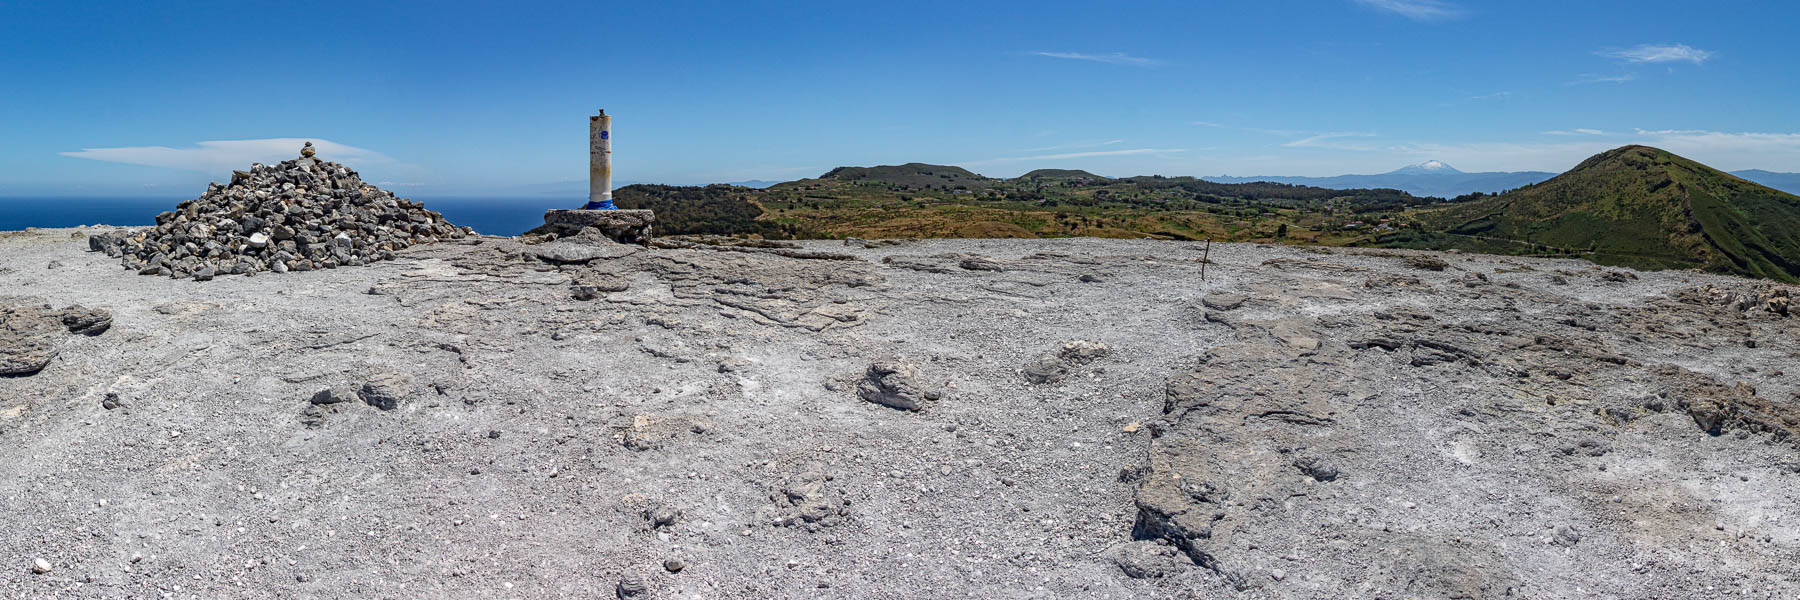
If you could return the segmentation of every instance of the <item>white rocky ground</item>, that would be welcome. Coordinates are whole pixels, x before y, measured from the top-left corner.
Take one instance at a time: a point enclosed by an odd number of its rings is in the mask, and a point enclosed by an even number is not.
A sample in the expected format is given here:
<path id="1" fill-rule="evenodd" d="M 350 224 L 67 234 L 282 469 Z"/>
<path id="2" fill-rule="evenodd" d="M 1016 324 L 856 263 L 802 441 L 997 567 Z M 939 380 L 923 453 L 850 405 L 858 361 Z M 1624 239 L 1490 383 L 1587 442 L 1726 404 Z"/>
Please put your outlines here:
<path id="1" fill-rule="evenodd" d="M 413 248 L 374 266 L 197 281 L 135 276 L 64 229 L 0 235 L 0 282 L 16 304 L 109 309 L 114 324 L 98 336 L 56 334 L 57 356 L 39 373 L 0 380 L 0 588 L 7 597 L 188 597 L 1115 598 L 1160 597 L 1331 598 L 1792 598 L 1800 594 L 1800 459 L 1795 444 L 1800 320 L 1765 310 L 1787 289 L 1689 272 L 1628 273 L 1579 262 L 1444 255 L 1445 271 L 1420 256 L 1217 244 L 1202 282 L 1199 244 L 1106 240 L 939 240 L 860 249 L 814 241 L 799 248 L 661 248 L 480 238 Z"/>

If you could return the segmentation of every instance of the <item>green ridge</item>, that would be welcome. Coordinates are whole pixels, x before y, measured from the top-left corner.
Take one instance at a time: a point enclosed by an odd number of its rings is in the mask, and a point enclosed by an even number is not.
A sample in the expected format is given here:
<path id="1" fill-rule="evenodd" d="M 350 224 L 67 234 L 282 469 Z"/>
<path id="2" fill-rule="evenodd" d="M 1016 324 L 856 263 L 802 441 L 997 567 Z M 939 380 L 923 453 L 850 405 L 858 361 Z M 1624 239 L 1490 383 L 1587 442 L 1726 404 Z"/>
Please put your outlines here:
<path id="1" fill-rule="evenodd" d="M 1765 187 L 1660 149 L 1634 145 L 1611 150 L 1590 158 L 1568 172 L 1544 182 L 1422 214 L 1425 229 L 1475 239 L 1511 240 L 1554 249 L 1586 251 L 1598 263 L 1647 268 L 1703 268 L 1711 271 L 1788 281 L 1800 281 L 1800 197 Z"/>

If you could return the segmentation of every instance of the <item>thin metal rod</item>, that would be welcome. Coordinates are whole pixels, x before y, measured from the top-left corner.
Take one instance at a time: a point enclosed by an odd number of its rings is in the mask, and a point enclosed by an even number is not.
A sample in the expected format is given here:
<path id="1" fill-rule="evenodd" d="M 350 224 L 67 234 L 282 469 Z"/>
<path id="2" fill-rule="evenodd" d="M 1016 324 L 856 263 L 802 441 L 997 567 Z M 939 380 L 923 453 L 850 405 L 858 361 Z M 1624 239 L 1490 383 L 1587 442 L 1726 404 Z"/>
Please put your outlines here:
<path id="1" fill-rule="evenodd" d="M 1202 281 L 1206 281 L 1206 269 L 1208 262 L 1209 264 L 1210 246 L 1212 241 L 1209 237 L 1206 241 L 1206 245 L 1203 254 L 1201 274 Z"/>

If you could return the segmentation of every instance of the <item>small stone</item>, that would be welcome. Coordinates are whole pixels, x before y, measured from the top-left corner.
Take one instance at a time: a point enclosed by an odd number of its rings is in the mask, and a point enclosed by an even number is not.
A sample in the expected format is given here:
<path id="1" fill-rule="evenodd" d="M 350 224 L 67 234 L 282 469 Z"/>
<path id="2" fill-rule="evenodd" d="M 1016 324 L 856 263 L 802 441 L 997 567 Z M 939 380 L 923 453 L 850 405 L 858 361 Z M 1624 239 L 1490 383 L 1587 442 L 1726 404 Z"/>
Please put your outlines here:
<path id="1" fill-rule="evenodd" d="M 488 439 L 499 439 L 502 435 L 500 431 L 496 430 L 490 430 L 487 434 Z"/>
<path id="2" fill-rule="evenodd" d="M 101 403 L 104 410 L 114 410 L 125 406 L 124 402 L 117 393 L 108 392 L 105 396 Z"/>
<path id="3" fill-rule="evenodd" d="M 34 558 L 31 563 L 31 571 L 36 574 L 45 574 L 51 571 L 53 567 L 49 562 L 42 558 Z"/>
<path id="4" fill-rule="evenodd" d="M 685 569 L 686 565 L 685 561 L 679 558 L 668 558 L 663 563 L 663 567 L 670 573 L 678 573 Z"/>
<path id="5" fill-rule="evenodd" d="M 1023 372 L 1028 381 L 1038 384 L 1053 383 L 1063 380 L 1073 369 L 1086 365 L 1106 356 L 1110 351 L 1104 343 L 1087 340 L 1073 340 L 1065 343 L 1057 350 L 1041 355 L 1025 366 Z"/>
<path id="6" fill-rule="evenodd" d="M 352 386 L 344 385 L 338 385 L 318 391 L 310 398 L 310 403 L 316 405 L 324 405 L 348 402 L 357 398 L 355 390 Z"/>
<path id="7" fill-rule="evenodd" d="M 872 363 L 857 388 L 859 397 L 870 402 L 902 410 L 916 411 L 922 409 L 925 401 L 936 394 L 921 387 L 916 381 L 918 375 L 916 366 L 895 359 L 883 359 Z"/>
<path id="8" fill-rule="evenodd" d="M 1303 473 L 1320 482 L 1327 482 L 1335 480 L 1339 475 L 1338 468 L 1322 457 L 1305 457 L 1294 461 L 1293 465 Z"/>
<path id="9" fill-rule="evenodd" d="M 645 597 L 649 590 L 648 585 L 643 576 L 637 573 L 628 571 L 622 574 L 618 583 L 616 591 L 619 598 L 625 599 Z"/>
<path id="10" fill-rule="evenodd" d="M 369 405 L 384 411 L 394 410 L 410 392 L 412 385 L 412 377 L 404 373 L 389 371 L 382 371 L 374 374 L 364 383 L 359 391 L 360 398 Z"/>
<path id="11" fill-rule="evenodd" d="M 1552 543 L 1561 546 L 1568 547 L 1572 547 L 1579 543 L 1581 537 L 1578 531 L 1571 526 L 1566 524 L 1558 524 L 1553 530 Z"/>
<path id="12" fill-rule="evenodd" d="M 679 520 L 680 512 L 672 508 L 665 506 L 656 506 L 646 510 L 645 516 L 653 528 L 661 528 L 674 525 Z"/>
<path id="13" fill-rule="evenodd" d="M 1286 575 L 1285 571 L 1281 569 L 1272 569 L 1269 574 L 1272 580 L 1277 581 L 1281 581 L 1285 579 Z"/>

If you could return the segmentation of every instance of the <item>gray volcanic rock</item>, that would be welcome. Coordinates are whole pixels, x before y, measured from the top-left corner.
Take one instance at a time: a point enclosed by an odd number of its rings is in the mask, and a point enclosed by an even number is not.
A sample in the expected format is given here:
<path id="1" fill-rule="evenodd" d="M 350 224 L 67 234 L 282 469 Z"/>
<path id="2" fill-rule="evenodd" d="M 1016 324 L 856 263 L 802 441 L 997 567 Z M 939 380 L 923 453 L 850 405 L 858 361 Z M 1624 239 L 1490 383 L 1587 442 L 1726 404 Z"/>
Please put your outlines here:
<path id="1" fill-rule="evenodd" d="M 622 574 L 616 586 L 616 595 L 623 600 L 635 599 L 647 597 L 650 591 L 650 587 L 644 576 L 636 572 L 629 571 Z"/>
<path id="2" fill-rule="evenodd" d="M 381 410 L 394 410 L 411 392 L 413 377 L 406 373 L 394 371 L 380 371 L 370 376 L 357 392 L 359 398 L 368 404 Z"/>
<path id="3" fill-rule="evenodd" d="M 560 209 L 548 211 L 545 216 L 546 224 L 528 231 L 527 235 L 539 236 L 566 237 L 578 235 L 584 232 L 593 232 L 619 243 L 630 244 L 646 244 L 653 238 L 654 212 L 649 210 L 633 209 L 601 210 Z"/>
<path id="4" fill-rule="evenodd" d="M 798 527 L 811 532 L 844 524 L 849 517 L 850 501 L 830 483 L 835 479 L 819 464 L 814 464 L 804 471 L 790 478 L 778 493 L 772 497 L 779 514 L 774 520 L 775 526 Z"/>
<path id="5" fill-rule="evenodd" d="M 106 332 L 112 325 L 112 316 L 110 311 L 98 309 L 90 309 L 76 305 L 64 309 L 58 313 L 59 320 L 72 333 L 81 335 L 94 336 Z"/>
<path id="6" fill-rule="evenodd" d="M 85 308 L 77 305 L 58 311 L 48 305 L 20 303 L 15 299 L 0 299 L 0 376 L 19 376 L 36 374 L 58 355 L 59 349 L 70 334 L 93 336 L 103 333 L 111 326 L 112 319 L 110 311 Z"/>
<path id="7" fill-rule="evenodd" d="M 1051 383 L 1063 380 L 1073 369 L 1086 365 L 1107 355 L 1109 350 L 1105 344 L 1087 340 L 1075 340 L 1065 343 L 1055 351 L 1041 355 L 1025 366 L 1023 370 L 1025 377 L 1033 383 Z"/>
<path id="8" fill-rule="evenodd" d="M 181 203 L 176 210 L 158 214 L 156 227 L 93 234 L 88 239 L 88 249 L 121 258 L 123 266 L 137 272 L 206 281 L 222 274 L 248 275 L 268 271 L 280 273 L 360 265 L 394 258 L 395 252 L 414 245 L 459 238 L 472 232 L 447 223 L 440 214 L 362 181 L 356 172 L 338 164 L 312 158 L 310 141 L 299 158 L 271 166 L 257 164 L 247 171 L 235 171 L 230 185 L 211 184 L 199 198 Z"/>
<path id="9" fill-rule="evenodd" d="M 314 405 L 322 405 L 343 403 L 359 399 L 357 391 L 354 387 L 346 385 L 340 385 L 320 390 L 310 398 L 310 403 Z"/>
<path id="10" fill-rule="evenodd" d="M 868 367 L 865 377 L 857 386 L 858 396 L 867 401 L 902 410 L 916 411 L 922 409 L 926 401 L 935 395 L 925 390 L 917 381 L 917 367 L 896 358 L 887 358 L 873 363 Z"/>
<path id="11" fill-rule="evenodd" d="M 0 376 L 30 375 L 42 370 L 56 355 L 59 342 L 66 333 L 66 328 L 31 307 L 0 307 Z"/>
<path id="12" fill-rule="evenodd" d="M 602 597 L 624 592 L 652 598 L 1796 598 L 1800 547 L 1800 320 L 1783 303 L 1796 288 L 1677 270 L 1618 276 L 1579 260 L 1420 253 L 1448 263 L 1441 272 L 1359 250 L 1214 243 L 1201 281 L 1203 244 L 1141 240 L 922 240 L 899 245 L 677 243 L 579 262 L 544 261 L 529 239 L 485 237 L 409 247 L 380 267 L 194 284 L 166 278 L 119 277 L 118 263 L 61 230 L 0 234 L 0 287 L 30 290 L 34 327 L 61 353 L 35 376 L 0 379 L 0 555 L 0 589 L 22 598 L 221 597 Z M 1067 340 L 1104 340 L 1106 356 L 1038 385 L 1020 371 L 1046 355 L 1055 374 Z M 110 309 L 111 328 L 92 338 L 69 331 L 99 322 L 41 305 Z M 970 256 L 1006 266 L 999 272 L 961 269 Z M 574 286 L 595 287 L 591 302 L 571 298 Z M 864 398 L 926 408 L 894 411 Z"/>

